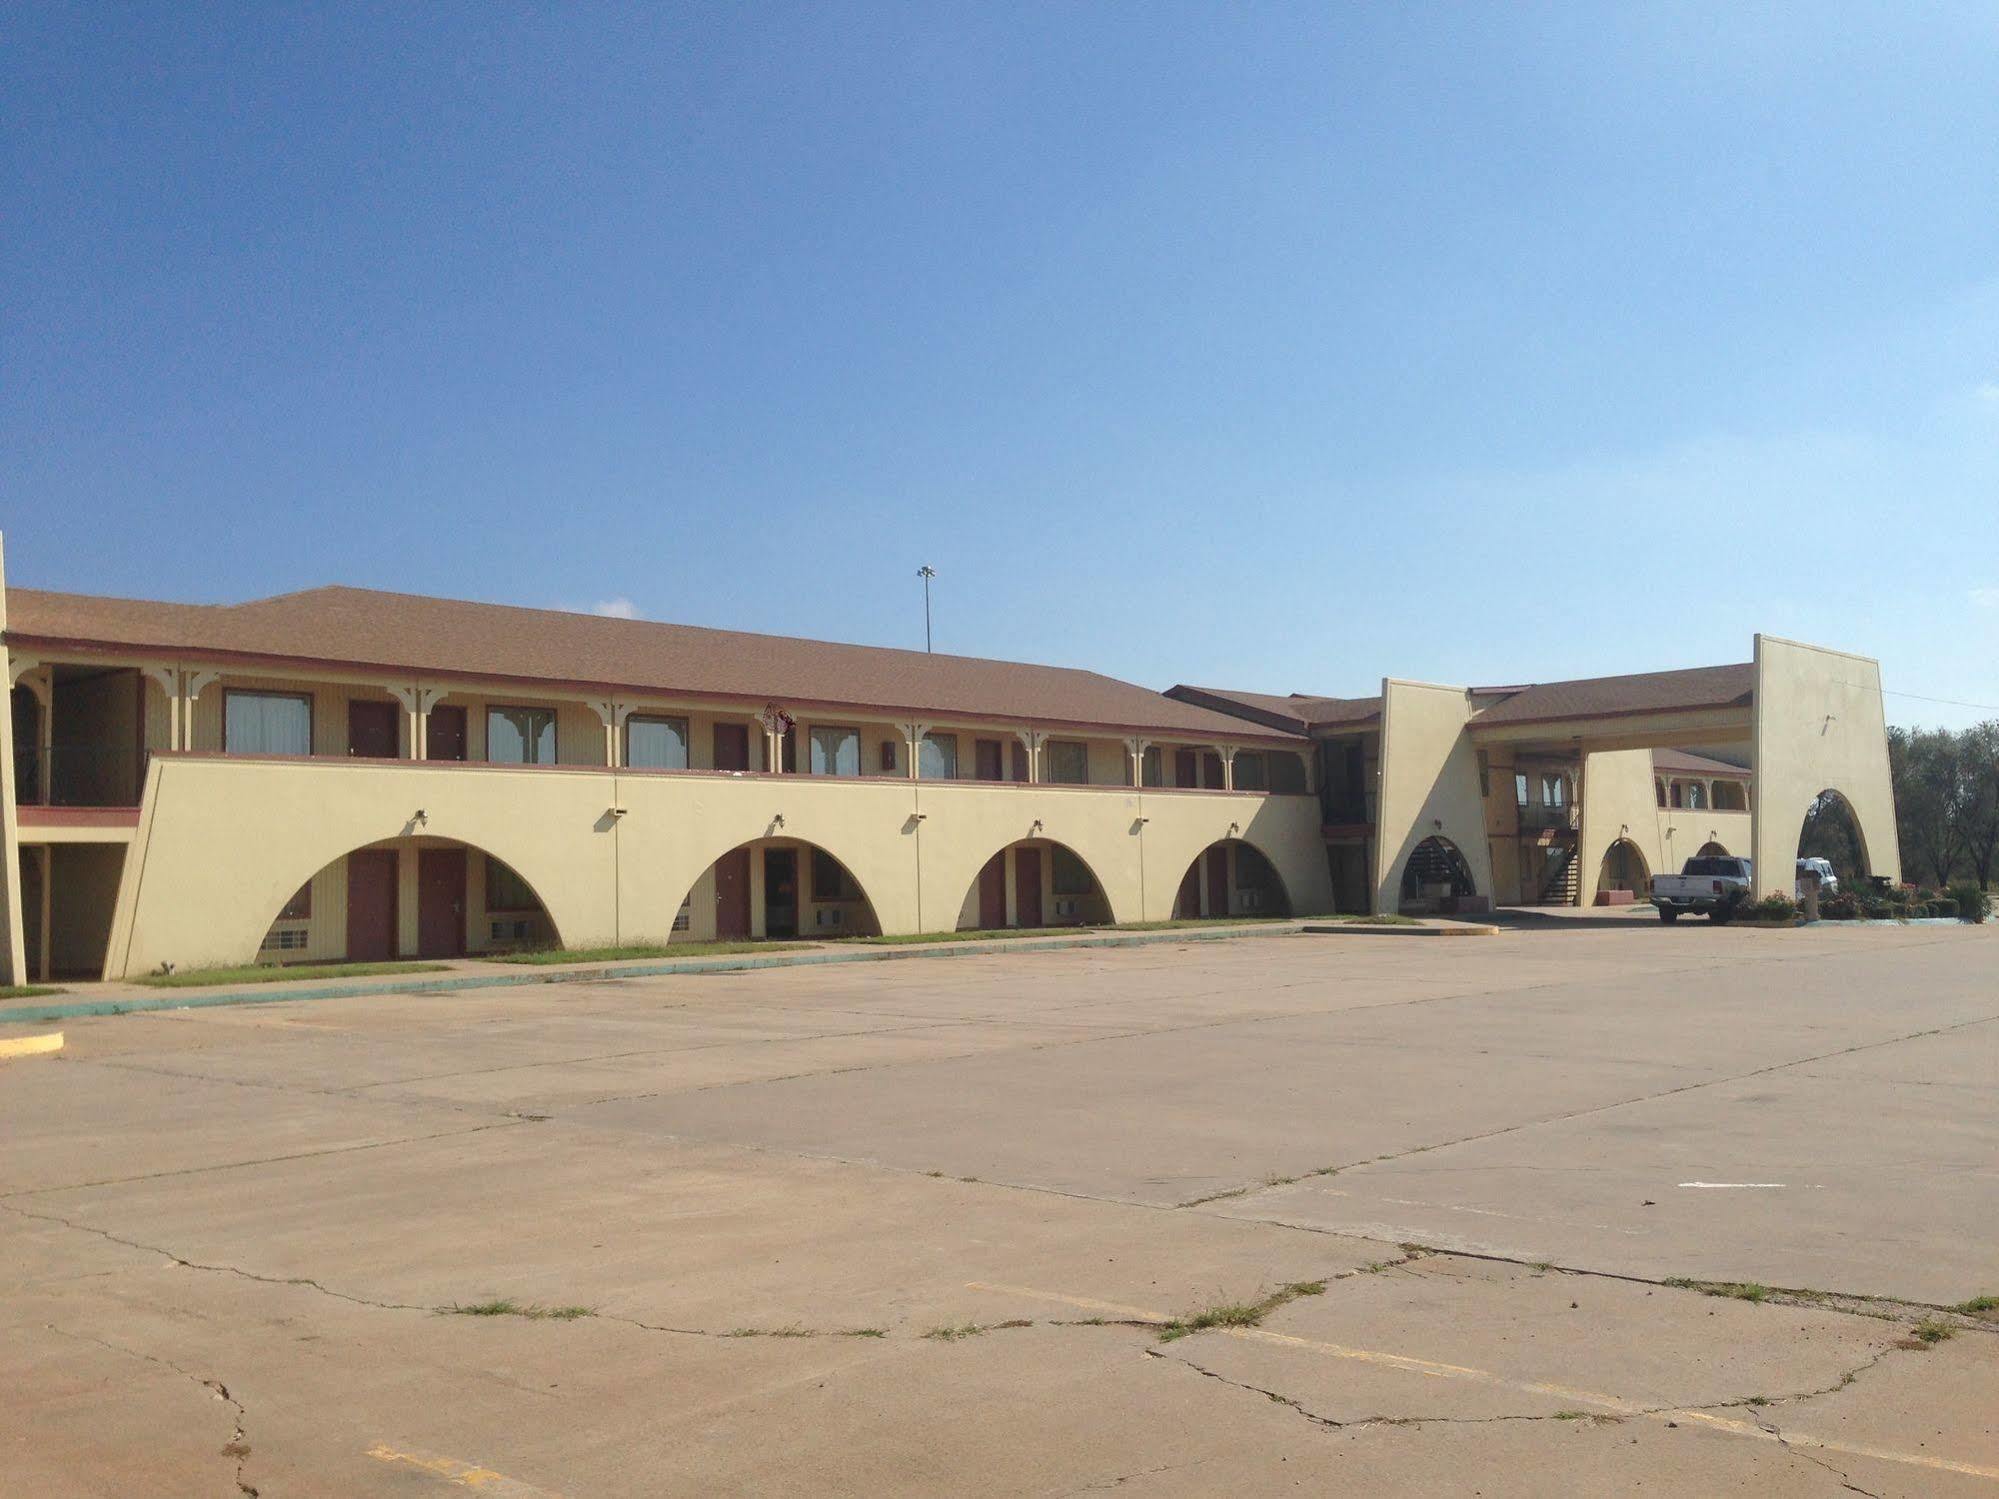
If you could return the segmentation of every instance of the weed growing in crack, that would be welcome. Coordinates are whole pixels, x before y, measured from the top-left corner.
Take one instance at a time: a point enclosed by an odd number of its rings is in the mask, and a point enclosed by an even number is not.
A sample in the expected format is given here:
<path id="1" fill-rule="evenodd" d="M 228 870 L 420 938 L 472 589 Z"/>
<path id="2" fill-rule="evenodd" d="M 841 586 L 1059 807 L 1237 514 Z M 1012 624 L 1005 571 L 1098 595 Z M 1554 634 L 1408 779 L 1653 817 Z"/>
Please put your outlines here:
<path id="1" fill-rule="evenodd" d="M 1999 1310 L 1999 1296 L 1987 1294 L 1977 1296 L 1958 1304 L 1953 1310 L 1963 1314 L 1977 1316 L 1984 1316 Z"/>
<path id="2" fill-rule="evenodd" d="M 956 1341 L 982 1335 L 990 1331 L 1031 1327 L 1034 1323 L 1029 1319 L 1012 1319 L 998 1323 L 985 1325 L 973 1323 L 938 1326 L 921 1335 L 926 1339 L 942 1341 Z"/>
<path id="3" fill-rule="evenodd" d="M 1592 1425 L 1604 1425 L 1619 1424 L 1623 1418 L 1613 1414 L 1574 1409 L 1566 1409 L 1553 1413 L 1552 1419 L 1562 1421 L 1586 1422 Z"/>
<path id="4" fill-rule="evenodd" d="M 593 1307 L 578 1305 L 546 1306 L 535 1303 L 522 1303 L 506 1298 L 496 1298 L 487 1301 L 468 1304 L 454 1304 L 438 1309 L 441 1314 L 480 1317 L 512 1316 L 532 1320 L 552 1320 L 569 1321 L 596 1315 Z"/>
<path id="5" fill-rule="evenodd" d="M 1932 1346 L 1950 1339 L 1956 1335 L 1956 1327 L 1939 1318 L 1931 1317 L 1923 1319 L 1912 1328 L 1912 1337 L 1925 1345 Z"/>
<path id="6" fill-rule="evenodd" d="M 1772 1288 L 1758 1283 L 1726 1282 L 1712 1282 L 1680 1277 L 1666 1279 L 1663 1284 L 1672 1288 L 1693 1290 L 1707 1296 L 1744 1301 L 1759 1305 L 1773 1295 Z"/>
<path id="7" fill-rule="evenodd" d="M 1161 1325 L 1160 1341 L 1173 1341 L 1197 1332 L 1220 1328 L 1246 1328 L 1258 1326 L 1270 1312 L 1297 1299 L 1324 1294 L 1327 1284 L 1325 1280 L 1289 1283 L 1253 1302 L 1225 1302 L 1209 1306 L 1196 1313 Z"/>

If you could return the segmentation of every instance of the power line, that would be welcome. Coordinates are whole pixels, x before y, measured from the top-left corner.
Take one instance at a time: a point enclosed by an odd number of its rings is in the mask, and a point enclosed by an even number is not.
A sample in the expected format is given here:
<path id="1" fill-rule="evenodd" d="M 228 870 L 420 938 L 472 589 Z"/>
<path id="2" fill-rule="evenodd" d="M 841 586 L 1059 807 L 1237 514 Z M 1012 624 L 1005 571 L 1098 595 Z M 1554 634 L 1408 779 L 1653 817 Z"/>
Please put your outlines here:
<path id="1" fill-rule="evenodd" d="M 1884 688 L 1881 691 L 1886 695 L 1908 698 L 1924 702 L 1989 711 L 1999 711 L 1999 704 L 1982 703 L 1928 696 Z"/>

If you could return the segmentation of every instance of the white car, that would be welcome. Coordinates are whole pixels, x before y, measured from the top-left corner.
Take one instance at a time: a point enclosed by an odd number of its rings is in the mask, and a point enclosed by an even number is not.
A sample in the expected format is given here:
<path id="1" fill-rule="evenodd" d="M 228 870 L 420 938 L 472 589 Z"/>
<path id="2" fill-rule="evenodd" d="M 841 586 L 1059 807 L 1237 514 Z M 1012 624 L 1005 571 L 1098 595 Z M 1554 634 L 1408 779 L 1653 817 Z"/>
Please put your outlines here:
<path id="1" fill-rule="evenodd" d="M 1836 894 L 1839 889 L 1839 881 L 1829 861 L 1821 857 L 1799 857 L 1796 862 L 1798 893 L 1801 898 L 1804 878 L 1808 874 L 1816 874 L 1819 881 L 1819 893 L 1822 898 Z"/>

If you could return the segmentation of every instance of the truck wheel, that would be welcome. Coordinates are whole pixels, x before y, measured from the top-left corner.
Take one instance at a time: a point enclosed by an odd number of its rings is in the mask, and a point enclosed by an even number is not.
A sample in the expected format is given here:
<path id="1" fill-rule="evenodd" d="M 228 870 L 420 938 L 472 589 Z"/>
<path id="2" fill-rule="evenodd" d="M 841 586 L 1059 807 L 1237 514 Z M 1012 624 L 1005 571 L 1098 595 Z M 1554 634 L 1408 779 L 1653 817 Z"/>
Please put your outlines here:
<path id="1" fill-rule="evenodd" d="M 1665 923 L 1671 923 L 1676 921 L 1680 913 L 1672 909 L 1661 907 L 1658 912 L 1660 920 Z"/>

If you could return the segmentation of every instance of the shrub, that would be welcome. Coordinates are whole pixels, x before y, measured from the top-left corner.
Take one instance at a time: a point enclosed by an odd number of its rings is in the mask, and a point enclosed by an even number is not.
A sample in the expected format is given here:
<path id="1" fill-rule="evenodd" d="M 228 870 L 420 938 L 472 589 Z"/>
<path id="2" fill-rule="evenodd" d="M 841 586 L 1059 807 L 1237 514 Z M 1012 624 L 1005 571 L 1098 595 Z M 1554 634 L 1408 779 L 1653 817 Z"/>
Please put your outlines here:
<path id="1" fill-rule="evenodd" d="M 1990 913 L 1991 901 L 1988 892 L 1975 883 L 1967 881 L 1953 887 L 1951 893 L 1955 901 L 1957 915 L 1960 920 L 1973 923 L 1982 923 Z"/>
<path id="2" fill-rule="evenodd" d="M 1851 893 L 1844 890 L 1820 901 L 1820 915 L 1824 920 L 1856 920 L 1860 914 L 1859 900 Z"/>
<path id="3" fill-rule="evenodd" d="M 1750 907 L 1750 915 L 1759 920 L 1774 922 L 1795 920 L 1799 908 L 1792 896 L 1780 891 L 1773 891 Z"/>

